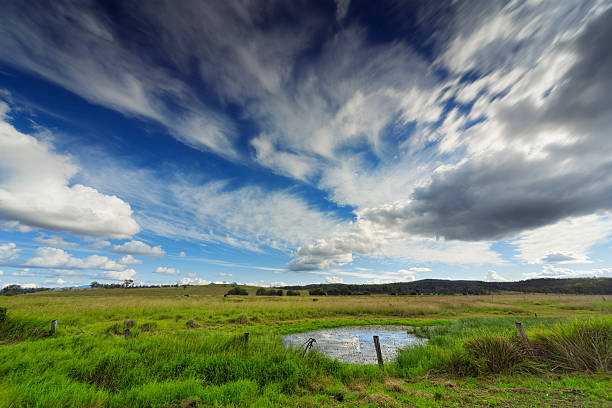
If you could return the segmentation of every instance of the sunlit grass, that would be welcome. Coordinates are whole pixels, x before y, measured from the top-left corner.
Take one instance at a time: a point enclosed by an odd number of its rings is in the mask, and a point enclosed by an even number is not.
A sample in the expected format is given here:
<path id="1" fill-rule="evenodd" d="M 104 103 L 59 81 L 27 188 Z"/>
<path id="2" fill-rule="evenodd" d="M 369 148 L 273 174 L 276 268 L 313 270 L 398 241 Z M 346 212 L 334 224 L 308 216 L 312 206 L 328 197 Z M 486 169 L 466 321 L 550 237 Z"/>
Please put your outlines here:
<path id="1" fill-rule="evenodd" d="M 254 297 L 255 288 L 248 288 L 251 297 L 223 297 L 229 286 L 220 286 L 150 289 L 79 290 L 36 293 L 32 295 L 0 298 L 0 305 L 8 308 L 7 321 L 0 326 L 0 394 L 0 406 L 23 407 L 176 407 L 184 400 L 195 399 L 203 406 L 321 406 L 341 404 L 333 398 L 338 392 L 346 397 L 342 404 L 353 406 L 399 403 L 420 406 L 443 406 L 446 399 L 461 407 L 471 404 L 461 396 L 476 387 L 484 387 L 481 397 L 492 402 L 518 398 L 533 402 L 541 401 L 541 395 L 508 394 L 490 385 L 489 375 L 500 372 L 514 386 L 547 387 L 542 377 L 553 372 L 569 384 L 582 381 L 576 372 L 605 374 L 610 361 L 609 336 L 611 302 L 603 301 L 601 296 L 503 294 L 490 296 L 389 296 L 321 297 L 314 303 L 311 297 Z M 401 351 L 396 363 L 388 363 L 383 370 L 374 365 L 358 366 L 340 363 L 315 353 L 305 355 L 300 349 L 284 349 L 281 334 L 354 324 L 403 324 L 416 334 L 428 338 L 430 343 Z M 526 358 L 516 340 L 514 323 L 520 319 L 537 349 L 541 351 L 538 358 Z M 583 397 L 596 402 L 605 398 L 606 377 L 595 378 Z M 455 389 L 446 389 L 430 376 L 451 375 Z M 51 319 L 59 319 L 59 331 L 51 338 L 40 331 L 50 328 Z M 129 339 L 123 339 L 124 320 L 135 320 Z M 602 317 L 585 327 L 585 317 Z M 474 386 L 462 377 L 479 376 Z M 242 334 L 249 331 L 250 341 L 245 345 Z M 412 388 L 414 383 L 420 394 L 406 394 Z M 560 401 L 574 397 L 559 394 Z M 589 348 L 591 338 L 596 340 L 594 348 Z M 582 317 L 568 324 L 568 318 Z M 595 349 L 595 360 L 588 360 Z"/>

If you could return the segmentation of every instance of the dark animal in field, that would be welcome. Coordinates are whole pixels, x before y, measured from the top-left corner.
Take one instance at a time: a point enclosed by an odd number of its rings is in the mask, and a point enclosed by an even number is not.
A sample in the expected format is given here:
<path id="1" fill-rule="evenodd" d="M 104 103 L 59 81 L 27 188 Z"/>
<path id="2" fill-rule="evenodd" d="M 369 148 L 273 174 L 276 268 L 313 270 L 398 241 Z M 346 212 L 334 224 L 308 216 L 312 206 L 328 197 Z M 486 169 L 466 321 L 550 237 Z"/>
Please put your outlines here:
<path id="1" fill-rule="evenodd" d="M 185 297 L 189 297 L 191 295 L 187 294 L 182 295 Z"/>
<path id="2" fill-rule="evenodd" d="M 130 319 L 131 320 L 124 321 L 124 328 L 133 328 L 135 326 L 135 322 L 134 321 Z"/>
<path id="3" fill-rule="evenodd" d="M 315 302 L 319 300 L 317 298 L 313 298 L 313 302 Z"/>

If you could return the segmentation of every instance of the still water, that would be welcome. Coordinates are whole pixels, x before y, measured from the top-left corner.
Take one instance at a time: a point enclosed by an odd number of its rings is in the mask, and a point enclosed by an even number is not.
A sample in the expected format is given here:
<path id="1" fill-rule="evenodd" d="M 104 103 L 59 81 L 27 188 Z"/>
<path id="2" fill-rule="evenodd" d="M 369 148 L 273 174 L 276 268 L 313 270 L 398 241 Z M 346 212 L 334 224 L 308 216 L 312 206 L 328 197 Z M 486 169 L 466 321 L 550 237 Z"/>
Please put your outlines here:
<path id="1" fill-rule="evenodd" d="M 377 364 L 377 359 L 373 339 L 373 335 L 378 335 L 380 342 L 383 359 L 387 361 L 395 359 L 398 350 L 411 345 L 421 344 L 425 341 L 409 334 L 405 326 L 353 326 L 319 330 L 282 336 L 285 346 L 293 345 L 301 348 L 310 337 L 316 340 L 313 346 L 313 350 L 318 350 L 330 358 L 353 364 Z"/>

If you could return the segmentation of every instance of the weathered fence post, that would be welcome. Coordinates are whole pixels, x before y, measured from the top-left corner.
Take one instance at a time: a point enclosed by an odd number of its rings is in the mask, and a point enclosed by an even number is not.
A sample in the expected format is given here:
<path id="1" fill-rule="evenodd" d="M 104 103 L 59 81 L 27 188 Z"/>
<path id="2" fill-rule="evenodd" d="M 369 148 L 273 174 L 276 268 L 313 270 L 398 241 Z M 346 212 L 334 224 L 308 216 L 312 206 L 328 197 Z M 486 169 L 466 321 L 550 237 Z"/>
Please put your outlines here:
<path id="1" fill-rule="evenodd" d="M 58 324 L 58 320 L 52 320 L 51 325 L 50 335 L 56 334 L 55 333 L 57 329 Z"/>
<path id="2" fill-rule="evenodd" d="M 127 340 L 129 338 L 130 334 L 130 330 L 131 329 L 127 328 L 124 331 L 124 338 Z"/>
<path id="3" fill-rule="evenodd" d="M 249 336 L 249 332 L 245 332 L 244 335 L 244 339 L 245 345 L 248 345 Z"/>
<path id="4" fill-rule="evenodd" d="M 382 368 L 383 366 L 383 360 L 380 345 L 379 340 L 379 336 L 374 335 L 373 338 L 377 356 L 379 366 Z"/>
<path id="5" fill-rule="evenodd" d="M 533 351 L 533 347 L 529 340 L 523 327 L 521 323 L 516 321 L 515 325 L 520 336 L 525 345 L 527 346 L 530 351 Z"/>

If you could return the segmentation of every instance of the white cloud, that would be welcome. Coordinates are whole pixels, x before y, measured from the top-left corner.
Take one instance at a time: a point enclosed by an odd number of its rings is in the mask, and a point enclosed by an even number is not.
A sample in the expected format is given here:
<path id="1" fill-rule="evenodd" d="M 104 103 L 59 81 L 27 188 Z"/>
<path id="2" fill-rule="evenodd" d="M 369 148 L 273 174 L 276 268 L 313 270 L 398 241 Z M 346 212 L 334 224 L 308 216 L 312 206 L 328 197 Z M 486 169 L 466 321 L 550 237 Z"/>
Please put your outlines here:
<path id="1" fill-rule="evenodd" d="M 361 272 L 341 270 L 334 270 L 332 274 L 353 277 L 361 279 L 367 279 L 381 283 L 399 282 L 414 281 L 416 272 L 411 270 L 384 271 Z M 319 272 L 314 274 L 320 274 Z"/>
<path id="2" fill-rule="evenodd" d="M 3 287 L 5 287 L 11 285 L 19 285 L 20 287 L 28 289 L 36 288 L 39 286 L 35 283 L 8 283 L 3 285 Z"/>
<path id="3" fill-rule="evenodd" d="M 589 249 L 608 238 L 612 231 L 612 216 L 601 216 L 593 214 L 585 216 L 567 218 L 556 223 L 535 229 L 522 234 L 519 238 L 512 242 L 517 248 L 517 257 L 531 264 L 550 263 L 586 263 L 590 262 L 588 255 Z"/>
<path id="4" fill-rule="evenodd" d="M 133 257 L 133 256 L 128 254 L 117 260 L 118 263 L 122 265 L 141 265 L 142 261 Z"/>
<path id="5" fill-rule="evenodd" d="M 108 241 L 99 239 L 92 239 L 94 240 L 89 240 L 90 244 L 89 244 L 92 248 L 96 249 L 100 249 L 105 248 L 111 245 L 112 244 Z"/>
<path id="6" fill-rule="evenodd" d="M 178 282 L 182 285 L 207 285 L 211 283 L 210 281 L 203 279 L 199 277 L 184 277 Z"/>
<path id="7" fill-rule="evenodd" d="M 339 23 L 340 22 L 344 19 L 348 11 L 350 4 L 350 0 L 336 0 L 336 19 Z"/>
<path id="8" fill-rule="evenodd" d="M 344 279 L 336 276 L 329 276 L 325 278 L 325 283 L 344 283 Z"/>
<path id="9" fill-rule="evenodd" d="M 43 235 L 38 237 L 34 238 L 34 242 L 35 241 L 46 246 L 59 247 L 74 247 L 79 245 L 73 242 L 66 242 L 62 236 L 57 235 L 45 236 Z"/>
<path id="10" fill-rule="evenodd" d="M 181 251 L 179 255 L 179 256 L 183 258 L 186 257 L 186 253 L 182 251 Z"/>
<path id="11" fill-rule="evenodd" d="M 234 275 L 230 273 L 229 273 L 219 273 L 219 276 L 226 277 L 230 277 Z"/>
<path id="12" fill-rule="evenodd" d="M 544 265 L 540 272 L 523 273 L 523 276 L 529 279 L 544 278 L 564 278 L 587 277 L 598 277 L 603 276 L 612 277 L 612 268 L 598 268 L 583 270 L 578 270 L 569 268 L 552 266 L 553 265 Z"/>
<path id="13" fill-rule="evenodd" d="M 18 254 L 21 250 L 17 248 L 15 243 L 8 243 L 4 244 L 0 244 L 0 260 L 2 260 L 9 261 L 17 258 Z"/>
<path id="14" fill-rule="evenodd" d="M 509 280 L 507 279 L 502 276 L 497 272 L 493 270 L 489 270 L 486 275 L 485 280 L 485 281 L 492 282 L 490 281 L 497 282 L 504 282 Z"/>
<path id="15" fill-rule="evenodd" d="M 0 275 L 3 275 L 4 273 L 1 269 L 0 271 Z"/>
<path id="16" fill-rule="evenodd" d="M 158 266 L 153 272 L 158 274 L 171 275 L 176 275 L 180 274 L 180 271 L 178 269 L 170 267 L 164 267 Z"/>
<path id="17" fill-rule="evenodd" d="M 222 114 L 202 105 L 195 92 L 181 80 L 170 75 L 168 70 L 149 64 L 149 58 L 142 58 L 114 32 L 111 20 L 97 8 L 86 4 L 61 4 L 57 3 L 43 12 L 34 7 L 12 7 L 8 4 L 0 18 L 0 25 L 6 30 L 0 40 L 0 60 L 45 78 L 81 96 L 89 101 L 120 112 L 126 115 L 149 119 L 165 125 L 174 137 L 188 145 L 203 150 L 211 150 L 225 157 L 237 157 L 231 141 L 235 138 L 235 128 Z M 178 115 L 172 107 L 181 107 L 182 114 Z M 176 53 L 168 50 L 167 56 L 171 58 Z M 163 39 L 156 46 L 165 45 Z M 76 24 L 64 24 L 69 20 Z M 198 20 L 203 24 L 210 28 L 204 21 Z M 172 100 L 171 106 L 165 101 Z M 89 51 L 93 49 L 97 51 L 93 54 Z M 139 18 L 147 19 L 141 14 Z"/>
<path id="18" fill-rule="evenodd" d="M 14 221 L 9 221 L 5 222 L 0 222 L 0 230 L 11 232 L 15 231 L 24 232 L 29 232 L 33 230 L 31 227 L 18 223 L 20 222 Z"/>
<path id="19" fill-rule="evenodd" d="M 120 245 L 116 245 L 112 247 L 112 252 L 122 254 L 135 255 L 155 257 L 162 257 L 165 255 L 165 251 L 159 246 L 150 246 L 140 241 L 134 240 L 123 243 Z"/>
<path id="20" fill-rule="evenodd" d="M 0 121 L 0 163 L 2 163 L 4 177 L 0 181 L 0 218 L 20 225 L 57 231 L 66 231 L 79 235 L 101 236 L 116 238 L 126 238 L 138 232 L 139 227 L 132 217 L 130 205 L 117 197 L 101 194 L 96 189 L 79 184 L 70 185 L 70 180 L 79 170 L 71 161 L 70 157 L 53 152 L 51 145 L 18 131 L 6 121 Z"/>
<path id="21" fill-rule="evenodd" d="M 120 271 L 126 267 L 104 256 L 96 255 L 92 255 L 85 258 L 77 258 L 61 249 L 49 247 L 41 247 L 36 250 L 34 258 L 28 259 L 24 264 L 30 267 L 45 268 L 72 269 L 95 269 L 109 271 Z"/>
<path id="22" fill-rule="evenodd" d="M 105 279 L 112 280 L 121 281 L 129 279 L 133 279 L 137 272 L 133 269 L 126 269 L 119 271 L 107 271 L 102 273 L 96 276 Z"/>
<path id="23" fill-rule="evenodd" d="M 146 224 L 148 228 L 164 236 L 179 237 L 186 237 L 208 242 L 215 242 L 260 252 L 264 246 L 276 249 L 285 249 L 314 240 L 317 236 L 333 229 L 338 221 L 333 215 L 318 210 L 299 197 L 286 191 L 267 191 L 255 186 L 248 186 L 237 189 L 230 189 L 225 181 L 209 183 L 198 187 L 183 185 L 175 185 L 172 189 L 177 202 L 177 212 L 183 215 L 167 222 L 158 220 Z M 181 218 L 191 220 L 187 225 Z"/>
<path id="24" fill-rule="evenodd" d="M 43 281 L 43 285 L 53 285 L 62 286 L 69 282 L 60 277 L 56 278 L 58 279 L 48 279 Z"/>

